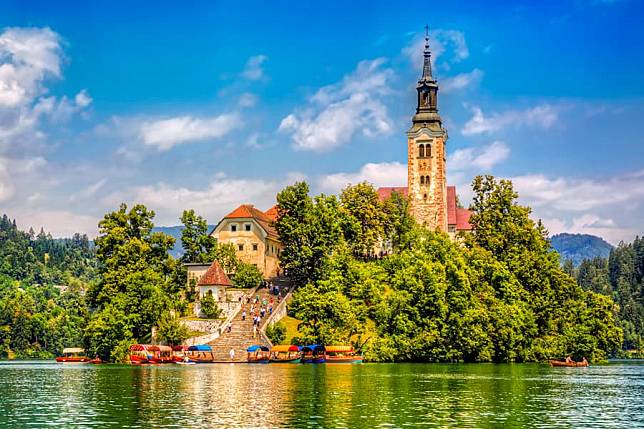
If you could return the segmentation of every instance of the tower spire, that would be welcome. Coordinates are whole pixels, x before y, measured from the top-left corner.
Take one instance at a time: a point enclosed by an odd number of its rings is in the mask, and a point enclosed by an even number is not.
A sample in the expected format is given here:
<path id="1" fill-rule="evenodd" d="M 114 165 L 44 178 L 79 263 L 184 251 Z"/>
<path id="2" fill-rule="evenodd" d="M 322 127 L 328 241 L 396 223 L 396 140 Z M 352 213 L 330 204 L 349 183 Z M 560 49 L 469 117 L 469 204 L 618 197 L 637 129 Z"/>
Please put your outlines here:
<path id="1" fill-rule="evenodd" d="M 429 46 L 429 27 L 427 24 L 425 27 L 425 38 L 424 55 L 423 72 L 421 80 L 429 81 L 433 80 L 431 64 L 431 52 Z"/>

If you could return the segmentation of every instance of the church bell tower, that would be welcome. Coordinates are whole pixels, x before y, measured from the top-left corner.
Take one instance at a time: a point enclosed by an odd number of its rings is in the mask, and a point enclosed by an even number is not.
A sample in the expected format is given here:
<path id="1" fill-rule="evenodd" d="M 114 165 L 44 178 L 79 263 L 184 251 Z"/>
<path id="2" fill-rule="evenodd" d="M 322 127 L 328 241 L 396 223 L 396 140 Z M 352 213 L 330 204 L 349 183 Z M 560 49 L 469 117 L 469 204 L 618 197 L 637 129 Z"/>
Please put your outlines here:
<path id="1" fill-rule="evenodd" d="M 433 230 L 447 231 L 447 195 L 446 172 L 445 145 L 448 137 L 447 132 L 443 127 L 437 106 L 438 84 L 432 74 L 431 53 L 429 47 L 428 26 L 426 29 L 423 68 L 422 75 L 417 85 L 417 104 L 416 113 L 412 119 L 412 125 L 407 133 L 408 139 L 408 193 L 411 213 L 419 223 Z"/>

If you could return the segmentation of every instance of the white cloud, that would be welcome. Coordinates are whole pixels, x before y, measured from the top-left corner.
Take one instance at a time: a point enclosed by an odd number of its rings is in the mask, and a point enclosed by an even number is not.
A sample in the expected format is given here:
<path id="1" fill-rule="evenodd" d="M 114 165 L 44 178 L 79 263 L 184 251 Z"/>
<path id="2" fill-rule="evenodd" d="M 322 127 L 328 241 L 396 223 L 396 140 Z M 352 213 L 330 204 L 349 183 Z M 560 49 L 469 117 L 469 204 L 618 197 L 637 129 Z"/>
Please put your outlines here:
<path id="1" fill-rule="evenodd" d="M 622 210 L 629 206 L 642 206 L 644 202 L 644 170 L 633 173 L 605 178 L 594 178 L 578 179 L 561 177 L 551 178 L 539 174 L 518 176 L 512 178 L 515 187 L 519 193 L 520 197 L 531 203 L 533 207 L 545 206 L 556 209 L 577 212 L 581 212 L 604 207 L 608 208 L 613 207 Z"/>
<path id="2" fill-rule="evenodd" d="M 384 186 L 406 186 L 408 172 L 407 166 L 398 162 L 384 162 L 382 163 L 368 163 L 362 166 L 358 172 L 350 173 L 337 173 L 324 176 L 319 179 L 318 184 L 322 191 L 330 193 L 336 193 L 345 187 L 350 184 L 355 184 L 366 181 L 374 185 L 376 188 Z"/>
<path id="3" fill-rule="evenodd" d="M 242 203 L 252 204 L 264 211 L 275 204 L 277 192 L 285 185 L 285 181 L 275 180 L 275 181 L 227 178 L 220 175 L 212 179 L 204 189 L 193 189 L 165 183 L 159 183 L 154 185 L 134 187 L 125 191 L 113 193 L 101 200 L 102 204 L 108 207 L 116 207 L 124 201 L 130 204 L 137 203 L 142 203 L 156 212 L 155 223 L 162 225 L 176 225 L 183 209 L 191 208 L 211 222 L 217 222 L 226 214 Z"/>
<path id="4" fill-rule="evenodd" d="M 241 94 L 239 98 L 238 103 L 240 107 L 251 107 L 255 106 L 257 102 L 257 98 L 254 94 L 246 92 L 246 93 Z"/>
<path id="5" fill-rule="evenodd" d="M 451 65 L 460 62 L 469 57 L 469 50 L 463 32 L 455 30 L 448 30 L 438 29 L 430 31 L 430 48 L 432 55 L 432 64 L 435 66 L 439 58 L 441 59 L 440 67 L 448 71 Z M 425 41 L 424 34 L 417 33 L 410 43 L 401 50 L 402 54 L 406 56 L 413 65 L 416 70 L 422 70 L 423 62 L 423 54 Z"/>
<path id="6" fill-rule="evenodd" d="M 509 156 L 510 150 L 508 146 L 503 141 L 493 141 L 495 142 L 481 148 L 469 148 L 456 150 L 449 155 L 447 161 L 448 167 L 448 171 L 454 170 L 458 171 L 471 169 L 478 170 L 488 170 L 500 162 L 504 161 Z"/>
<path id="7" fill-rule="evenodd" d="M 518 128 L 527 126 L 534 127 L 550 128 L 557 122 L 560 108 L 549 104 L 545 104 L 538 106 L 522 110 L 509 110 L 487 116 L 484 115 L 479 106 L 472 106 L 473 117 L 467 122 L 462 130 L 462 135 L 475 135 L 485 133 L 492 133 L 510 127 Z"/>
<path id="8" fill-rule="evenodd" d="M 482 79 L 484 74 L 482 70 L 476 68 L 468 73 L 462 73 L 455 76 L 446 78 L 442 80 L 441 85 L 441 91 L 448 93 L 449 92 L 479 85 Z"/>
<path id="9" fill-rule="evenodd" d="M 15 192 L 15 188 L 7 165 L 7 161 L 0 158 L 0 203 L 8 200 L 13 196 Z"/>
<path id="10" fill-rule="evenodd" d="M 82 108 L 86 107 L 91 104 L 93 100 L 92 99 L 89 95 L 86 90 L 81 90 L 75 97 L 75 101 L 76 105 Z"/>
<path id="11" fill-rule="evenodd" d="M 98 236 L 98 217 L 80 214 L 65 210 L 50 210 L 35 209 L 22 211 L 17 215 L 9 213 L 12 216 L 16 216 L 16 221 L 19 228 L 23 230 L 28 230 L 31 226 L 36 232 L 42 227 L 47 232 L 51 233 L 55 237 L 71 237 L 75 233 L 85 233 L 91 238 Z"/>
<path id="12" fill-rule="evenodd" d="M 241 72 L 242 77 L 248 80 L 260 80 L 266 77 L 265 73 L 262 66 L 269 58 L 265 55 L 257 55 L 249 58 L 242 73 Z"/>
<path id="13" fill-rule="evenodd" d="M 346 76 L 338 83 L 321 88 L 310 100 L 307 106 L 299 109 L 284 118 L 280 123 L 279 130 L 290 135 L 295 149 L 323 152 L 331 150 L 350 141 L 356 133 L 360 132 L 364 135 L 386 134 L 391 131 L 391 122 L 383 99 L 390 93 L 389 83 L 393 77 L 393 70 L 384 67 L 385 60 L 381 58 L 371 61 L 361 61 L 354 72 Z"/>
<path id="14" fill-rule="evenodd" d="M 542 219 L 543 224 L 547 228 L 550 235 L 554 235 L 563 232 L 581 234 L 589 234 L 599 236 L 605 239 L 615 245 L 622 241 L 631 241 L 638 231 L 634 229 L 619 227 L 613 219 L 607 218 L 602 218 L 594 214 L 585 214 L 579 217 L 575 217 L 568 221 L 558 218 Z"/>
<path id="15" fill-rule="evenodd" d="M 141 124 L 139 130 L 139 137 L 145 145 L 154 146 L 160 151 L 166 151 L 179 144 L 210 139 L 217 139 L 222 137 L 241 125 L 238 115 L 234 113 L 229 113 L 209 118 L 197 118 L 190 116 L 184 116 L 151 121 L 146 121 Z"/>

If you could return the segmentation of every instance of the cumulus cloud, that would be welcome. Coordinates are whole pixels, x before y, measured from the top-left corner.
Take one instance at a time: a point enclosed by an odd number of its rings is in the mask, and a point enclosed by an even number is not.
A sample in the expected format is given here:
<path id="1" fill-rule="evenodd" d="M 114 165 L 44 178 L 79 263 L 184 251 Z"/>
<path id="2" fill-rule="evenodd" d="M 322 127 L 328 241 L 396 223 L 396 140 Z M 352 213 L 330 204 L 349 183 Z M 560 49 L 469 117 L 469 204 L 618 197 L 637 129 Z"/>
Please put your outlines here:
<path id="1" fill-rule="evenodd" d="M 266 77 L 265 72 L 262 66 L 269 58 L 265 55 L 257 55 L 249 58 L 241 75 L 245 79 L 254 81 L 263 79 Z"/>
<path id="2" fill-rule="evenodd" d="M 277 192 L 288 182 L 280 180 L 275 181 L 227 178 L 224 174 L 215 177 L 203 188 L 193 188 L 178 186 L 166 183 L 159 183 L 152 185 L 133 187 L 127 190 L 110 194 L 101 200 L 102 204 L 109 207 L 117 207 L 121 202 L 134 203 L 142 203 L 156 212 L 157 216 L 154 222 L 164 225 L 173 225 L 177 223 L 183 209 L 191 208 L 211 222 L 217 222 L 226 214 L 239 205 L 245 203 L 253 204 L 264 211 L 275 204 Z"/>
<path id="3" fill-rule="evenodd" d="M 620 207 L 620 210 L 633 205 L 642 206 L 644 202 L 644 169 L 637 172 L 605 178 L 591 178 L 579 179 L 562 177 L 550 178 L 540 174 L 531 175 L 515 176 L 512 180 L 521 197 L 529 202 L 535 207 L 546 206 L 556 209 L 577 212 L 581 212 L 603 207 Z"/>
<path id="4" fill-rule="evenodd" d="M 257 98 L 254 94 L 246 92 L 246 93 L 241 94 L 239 98 L 238 103 L 240 107 L 251 107 L 255 106 L 257 102 Z"/>
<path id="5" fill-rule="evenodd" d="M 471 169 L 480 170 L 488 170 L 499 163 L 507 159 L 510 153 L 509 147 L 502 141 L 495 141 L 489 145 L 479 148 L 473 148 L 460 149 L 453 152 L 448 156 L 447 164 L 450 171 L 454 170 L 458 171 Z"/>
<path id="6" fill-rule="evenodd" d="M 613 244 L 616 245 L 621 241 L 631 241 L 638 232 L 636 229 L 619 227 L 612 218 L 603 218 L 594 214 L 585 214 L 578 217 L 574 217 L 570 220 L 566 220 L 559 218 L 546 218 L 541 220 L 551 236 L 563 232 L 581 234 L 589 234 L 599 236 Z"/>
<path id="7" fill-rule="evenodd" d="M 217 139 L 222 137 L 241 125 L 240 120 L 238 115 L 234 113 L 228 113 L 210 118 L 199 118 L 191 116 L 183 116 L 157 120 L 145 121 L 140 125 L 139 132 L 139 136 L 142 142 L 146 145 L 155 147 L 160 151 L 166 151 L 179 144 L 210 139 Z"/>
<path id="8" fill-rule="evenodd" d="M 384 99 L 390 92 L 389 84 L 393 77 L 393 71 L 385 66 L 385 60 L 381 58 L 371 61 L 361 61 L 354 72 L 346 76 L 338 83 L 321 88 L 312 96 L 307 105 L 282 119 L 278 130 L 291 136 L 294 149 L 322 152 L 330 150 L 347 143 L 359 132 L 367 136 L 390 133 L 392 126 Z"/>
<path id="9" fill-rule="evenodd" d="M 27 231 L 30 227 L 37 231 L 42 227 L 46 231 L 50 233 L 55 237 L 71 237 L 75 233 L 85 233 L 91 238 L 98 236 L 98 218 L 93 216 L 80 214 L 66 210 L 54 210 L 33 209 L 21 211 L 16 219 L 18 227 Z M 9 213 L 10 217 L 16 215 Z"/>
<path id="10" fill-rule="evenodd" d="M 318 184 L 322 191 L 332 193 L 336 193 L 345 187 L 350 184 L 355 184 L 366 181 L 372 184 L 376 187 L 389 186 L 406 186 L 408 170 L 407 165 L 396 162 L 384 162 L 382 163 L 368 163 L 362 166 L 357 172 L 349 173 L 344 172 L 327 175 L 320 178 Z"/>
<path id="11" fill-rule="evenodd" d="M 506 128 L 533 127 L 550 128 L 557 122 L 560 108 L 549 103 L 538 106 L 522 110 L 509 110 L 502 112 L 494 113 L 486 117 L 480 107 L 476 106 L 472 107 L 473 116 L 465 125 L 461 133 L 466 136 L 487 133 L 492 133 Z"/>
<path id="12" fill-rule="evenodd" d="M 441 91 L 449 93 L 454 91 L 468 88 L 478 86 L 482 80 L 484 74 L 482 70 L 476 68 L 468 73 L 461 73 L 457 75 L 443 79 L 441 83 Z"/>

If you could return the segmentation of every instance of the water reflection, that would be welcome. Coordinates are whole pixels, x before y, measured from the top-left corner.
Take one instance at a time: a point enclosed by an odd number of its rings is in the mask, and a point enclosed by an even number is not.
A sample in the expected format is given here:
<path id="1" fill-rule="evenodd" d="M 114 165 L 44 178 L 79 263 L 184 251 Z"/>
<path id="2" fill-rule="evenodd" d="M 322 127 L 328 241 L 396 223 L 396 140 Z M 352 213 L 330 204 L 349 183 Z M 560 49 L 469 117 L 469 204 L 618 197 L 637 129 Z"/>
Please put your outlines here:
<path id="1" fill-rule="evenodd" d="M 48 426 L 69 427 L 142 427 L 151 428 L 192 427 L 266 428 L 291 427 L 373 428 L 385 427 L 644 427 L 644 366 L 630 363 L 586 368 L 552 368 L 542 365 L 514 365 L 336 364 L 318 365 L 272 364 L 268 365 L 222 364 L 183 366 L 172 365 L 151 367 L 69 365 L 27 363 L 0 364 L 0 427 Z"/>

